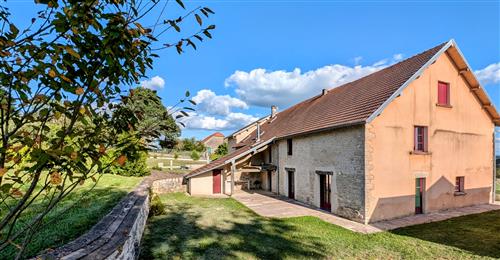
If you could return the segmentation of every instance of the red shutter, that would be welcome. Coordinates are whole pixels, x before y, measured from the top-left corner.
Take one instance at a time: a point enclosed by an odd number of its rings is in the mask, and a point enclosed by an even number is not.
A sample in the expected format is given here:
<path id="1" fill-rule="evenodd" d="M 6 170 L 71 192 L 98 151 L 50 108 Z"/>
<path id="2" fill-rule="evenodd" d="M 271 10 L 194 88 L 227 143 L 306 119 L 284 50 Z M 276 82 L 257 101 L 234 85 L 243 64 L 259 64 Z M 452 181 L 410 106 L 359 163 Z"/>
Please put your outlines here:
<path id="1" fill-rule="evenodd" d="M 439 82 L 438 85 L 438 104 L 444 105 L 448 105 L 449 103 L 449 86 L 447 83 Z"/>

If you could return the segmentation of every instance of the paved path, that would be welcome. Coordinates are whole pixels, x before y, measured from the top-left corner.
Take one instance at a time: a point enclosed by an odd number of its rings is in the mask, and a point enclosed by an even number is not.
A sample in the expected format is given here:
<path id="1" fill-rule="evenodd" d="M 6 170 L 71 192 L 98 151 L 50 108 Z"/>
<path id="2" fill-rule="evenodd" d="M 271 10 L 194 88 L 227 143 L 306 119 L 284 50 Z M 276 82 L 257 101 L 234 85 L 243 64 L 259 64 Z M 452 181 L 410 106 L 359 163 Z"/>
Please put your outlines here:
<path id="1" fill-rule="evenodd" d="M 443 220 L 464 215 L 481 213 L 493 210 L 500 210 L 500 204 L 491 204 L 474 206 L 442 211 L 428 214 L 415 215 L 393 220 L 379 222 L 367 225 L 336 216 L 330 213 L 298 202 L 293 200 L 264 191 L 256 191 L 248 192 L 242 191 L 235 194 L 233 198 L 237 200 L 254 211 L 258 214 L 267 217 L 272 217 L 281 218 L 303 216 L 314 216 L 328 222 L 356 232 L 365 233 L 374 233 L 398 228 L 408 226 Z"/>
<path id="2" fill-rule="evenodd" d="M 254 211 L 261 216 L 281 218 L 303 216 L 314 216 L 331 223 L 356 232 L 367 233 L 372 233 L 380 231 L 380 230 L 374 227 L 349 220 L 336 216 L 332 214 L 300 203 L 296 201 L 272 194 L 268 192 L 260 191 L 251 192 L 240 191 L 232 197 L 237 200 Z"/>

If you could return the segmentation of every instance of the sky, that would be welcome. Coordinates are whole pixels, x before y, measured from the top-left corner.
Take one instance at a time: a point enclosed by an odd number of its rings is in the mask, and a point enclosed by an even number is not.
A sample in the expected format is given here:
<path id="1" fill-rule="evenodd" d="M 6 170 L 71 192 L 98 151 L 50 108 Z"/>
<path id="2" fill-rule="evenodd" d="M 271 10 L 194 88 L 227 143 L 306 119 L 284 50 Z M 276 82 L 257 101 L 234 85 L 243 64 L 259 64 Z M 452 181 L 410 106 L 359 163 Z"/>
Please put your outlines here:
<path id="1" fill-rule="evenodd" d="M 182 137 L 195 137 L 200 139 L 216 131 L 228 134 L 257 119 L 270 113 L 270 105 L 277 105 L 280 111 L 323 90 L 355 79 L 411 56 L 451 39 L 455 40 L 496 106 L 500 109 L 500 1 L 453 1 L 380 1 L 290 0 L 286 1 L 270 0 L 229 0 L 195 1 L 184 0 L 187 9 L 206 5 L 216 13 L 204 23 L 217 25 L 212 39 L 197 45 L 197 51 L 188 49 L 180 56 L 172 49 L 163 50 L 141 85 L 156 90 L 166 106 L 171 106 L 184 96 L 186 90 L 190 91 L 192 99 L 198 103 L 196 111 L 184 121 L 187 127 L 182 130 Z M 27 20 L 26 13 L 34 5 L 32 0 L 8 0 L 8 4 L 18 19 Z M 170 32 L 172 39 L 185 36 L 197 30 L 193 17 L 193 23 L 184 24 L 182 33 Z M 176 17 L 183 11 L 171 0 L 166 6 L 166 17 Z M 151 15 L 143 24 L 154 21 L 157 16 Z"/>

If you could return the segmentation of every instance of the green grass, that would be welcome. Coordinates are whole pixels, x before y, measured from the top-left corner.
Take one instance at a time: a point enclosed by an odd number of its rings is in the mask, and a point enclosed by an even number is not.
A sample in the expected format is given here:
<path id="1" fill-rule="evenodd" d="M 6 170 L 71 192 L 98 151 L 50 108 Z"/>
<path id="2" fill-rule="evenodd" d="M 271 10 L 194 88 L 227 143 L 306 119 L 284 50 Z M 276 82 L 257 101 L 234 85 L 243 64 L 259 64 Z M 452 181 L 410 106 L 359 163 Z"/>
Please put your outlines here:
<path id="1" fill-rule="evenodd" d="M 32 256 L 37 254 L 43 250 L 49 248 L 54 248 L 70 241 L 85 233 L 114 207 L 118 201 L 136 186 L 143 179 L 138 177 L 126 177 L 106 174 L 101 177 L 96 186 L 92 191 L 88 192 L 93 183 L 91 180 L 88 180 L 62 201 L 58 205 L 46 218 L 46 221 L 55 220 L 34 236 L 31 243 L 27 249 L 27 255 Z M 39 212 L 36 210 L 45 206 L 40 200 L 34 202 L 33 207 L 25 211 L 20 221 L 27 221 Z M 5 249 L 0 252 L 0 259 L 12 259 L 16 251 L 13 245 Z M 66 212 L 61 215 L 61 210 L 72 204 L 80 198 L 82 198 L 76 205 Z"/>
<path id="2" fill-rule="evenodd" d="M 168 212 L 164 215 L 149 218 L 142 242 L 141 259 L 191 259 L 195 258 L 214 259 L 287 259 L 294 258 L 377 259 L 454 259 L 500 257 L 500 211 L 467 216 L 439 222 L 399 229 L 394 231 L 367 235 L 353 232 L 326 222 L 314 217 L 299 217 L 283 219 L 267 218 L 261 217 L 233 199 L 217 199 L 190 197 L 181 193 L 161 195 L 161 199 L 165 204 Z"/>

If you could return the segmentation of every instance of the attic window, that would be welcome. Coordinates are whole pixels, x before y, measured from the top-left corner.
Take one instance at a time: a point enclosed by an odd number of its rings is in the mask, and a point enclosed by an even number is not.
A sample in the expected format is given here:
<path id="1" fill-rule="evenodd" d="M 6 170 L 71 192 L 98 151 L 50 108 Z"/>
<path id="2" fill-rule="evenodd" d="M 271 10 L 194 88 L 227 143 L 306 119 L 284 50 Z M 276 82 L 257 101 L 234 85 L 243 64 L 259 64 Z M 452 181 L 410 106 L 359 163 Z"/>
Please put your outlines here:
<path id="1" fill-rule="evenodd" d="M 438 82 L 438 100 L 437 105 L 444 106 L 450 106 L 450 87 L 449 83 L 442 82 Z"/>

